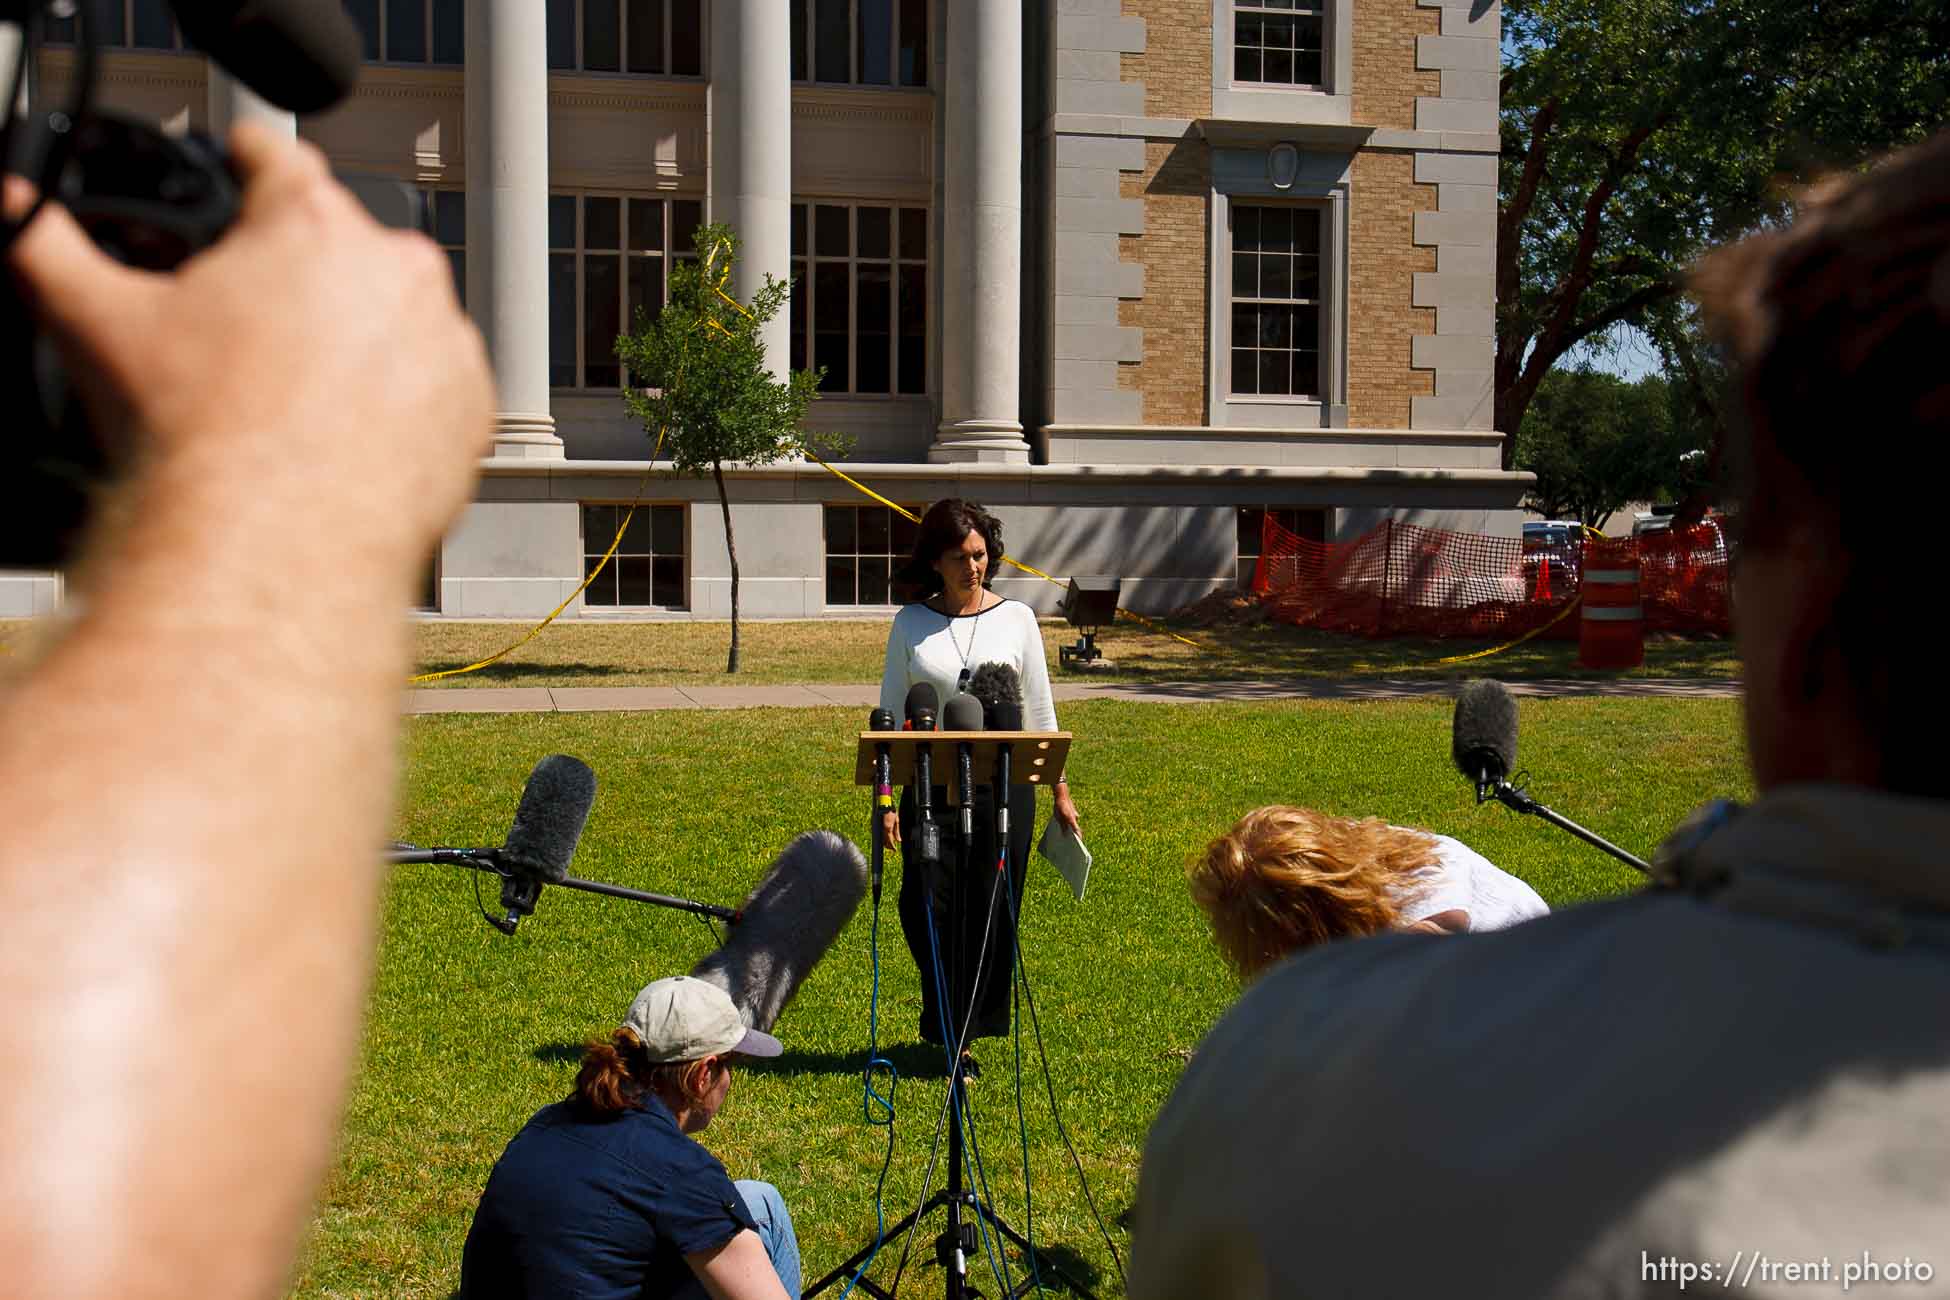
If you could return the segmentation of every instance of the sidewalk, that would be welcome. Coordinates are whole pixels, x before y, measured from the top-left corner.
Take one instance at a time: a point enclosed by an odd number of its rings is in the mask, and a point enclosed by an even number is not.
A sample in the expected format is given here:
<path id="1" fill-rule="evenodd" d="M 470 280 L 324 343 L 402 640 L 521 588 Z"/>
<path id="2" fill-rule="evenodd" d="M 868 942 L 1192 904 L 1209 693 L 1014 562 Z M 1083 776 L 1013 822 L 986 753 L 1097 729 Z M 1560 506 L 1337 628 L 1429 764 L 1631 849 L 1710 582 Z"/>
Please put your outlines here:
<path id="1" fill-rule="evenodd" d="M 707 709 L 847 707 L 867 711 L 879 705 L 878 684 L 855 684 L 686 687 L 544 687 L 409 689 L 405 693 L 405 712 L 412 714 L 479 713 L 618 712 L 684 708 Z M 1397 700 L 1453 697 L 1461 682 L 1455 679 L 1387 679 L 1302 678 L 1227 682 L 1091 683 L 1053 682 L 1053 696 L 1059 702 L 1100 699 L 1174 703 L 1294 700 Z M 1601 696 L 1730 699 L 1740 695 L 1739 682 L 1717 679 L 1648 678 L 1608 680 L 1564 679 L 1506 682 L 1512 695 L 1537 697 Z"/>

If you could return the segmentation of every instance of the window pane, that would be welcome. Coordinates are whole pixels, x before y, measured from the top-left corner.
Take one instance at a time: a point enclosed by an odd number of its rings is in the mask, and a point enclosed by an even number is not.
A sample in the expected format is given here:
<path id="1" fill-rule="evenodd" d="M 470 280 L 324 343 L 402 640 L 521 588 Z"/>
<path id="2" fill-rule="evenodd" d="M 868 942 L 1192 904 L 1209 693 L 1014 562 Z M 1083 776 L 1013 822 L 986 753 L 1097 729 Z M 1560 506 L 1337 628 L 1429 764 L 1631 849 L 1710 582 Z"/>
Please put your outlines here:
<path id="1" fill-rule="evenodd" d="M 1270 306 L 1261 306 L 1256 309 L 1259 320 L 1259 343 L 1260 347 L 1289 348 L 1292 344 L 1291 331 L 1292 313 L 1290 308 Z"/>
<path id="2" fill-rule="evenodd" d="M 643 606 L 651 603 L 650 558 L 644 555 L 626 555 L 620 552 L 611 562 L 616 568 L 618 584 L 618 604 L 626 606 Z"/>
<path id="3" fill-rule="evenodd" d="M 858 371 L 855 388 L 859 392 L 886 393 L 892 391 L 891 359 L 892 281 L 890 268 L 883 264 L 863 263 L 857 267 L 857 359 Z"/>
<path id="4" fill-rule="evenodd" d="M 1261 52 L 1255 48 L 1236 48 L 1234 59 L 1233 80 L 1240 82 L 1259 82 L 1262 78 Z"/>
<path id="5" fill-rule="evenodd" d="M 586 553 L 600 555 L 607 552 L 617 529 L 617 508 L 609 505 L 589 505 L 583 507 L 584 537 L 584 548 Z"/>
<path id="6" fill-rule="evenodd" d="M 1233 247 L 1235 251 L 1250 251 L 1259 248 L 1261 220 L 1261 208 L 1236 204 L 1232 209 Z"/>
<path id="7" fill-rule="evenodd" d="M 1283 254 L 1261 254 L 1260 259 L 1260 296 L 1267 298 L 1286 298 L 1292 295 L 1292 258 Z"/>
<path id="8" fill-rule="evenodd" d="M 1290 377 L 1291 365 L 1290 354 L 1284 351 L 1262 350 L 1259 354 L 1259 370 L 1260 392 L 1264 394 L 1286 394 L 1290 392 Z"/>
<path id="9" fill-rule="evenodd" d="M 850 605 L 858 603 L 855 586 L 856 561 L 850 556 L 829 556 L 826 563 L 826 580 L 825 603 L 829 605 Z"/>
<path id="10" fill-rule="evenodd" d="M 899 255 L 905 259 L 925 260 L 927 252 L 928 218 L 926 209 L 914 208 L 904 208 L 900 210 L 899 235 Z"/>
<path id="11" fill-rule="evenodd" d="M 1313 351 L 1300 351 L 1293 354 L 1293 392 L 1300 395 L 1316 396 L 1320 393 L 1318 353 Z"/>
<path id="12" fill-rule="evenodd" d="M 887 554 L 889 549 L 889 513 L 884 507 L 862 507 L 859 511 L 859 549 L 862 554 Z"/>
<path id="13" fill-rule="evenodd" d="M 851 0 L 814 0 L 815 8 L 814 62 L 816 81 L 845 83 L 851 80 L 849 64 L 850 10 Z"/>
<path id="14" fill-rule="evenodd" d="M 816 208 L 815 251 L 818 256 L 825 257 L 831 256 L 846 257 L 849 252 L 849 210 L 843 206 L 820 205 Z"/>
<path id="15" fill-rule="evenodd" d="M 549 244 L 552 249 L 570 249 L 576 245 L 576 198 L 572 195 L 552 194 L 549 198 L 548 220 L 549 228 Z"/>
<path id="16" fill-rule="evenodd" d="M 431 196 L 433 208 L 433 236 L 436 242 L 444 245 L 457 247 L 466 244 L 465 195 L 463 191 L 436 191 Z"/>
<path id="17" fill-rule="evenodd" d="M 1269 49 L 1264 54 L 1262 81 L 1287 85 L 1294 84 L 1294 55 L 1291 50 Z"/>
<path id="18" fill-rule="evenodd" d="M 896 512 L 888 511 L 891 533 L 891 551 L 898 560 L 910 555 L 918 535 L 918 522 Z"/>
<path id="19" fill-rule="evenodd" d="M 1297 299 L 1318 300 L 1319 294 L 1319 258 L 1311 256 L 1303 256 L 1294 259 L 1292 296 Z"/>
<path id="20" fill-rule="evenodd" d="M 433 0 L 433 63 L 458 65 L 464 63 L 465 49 L 464 0 Z"/>
<path id="21" fill-rule="evenodd" d="M 1232 346 L 1240 348 L 1256 347 L 1258 343 L 1257 326 L 1257 310 L 1250 306 L 1234 306 L 1232 313 Z"/>
<path id="22" fill-rule="evenodd" d="M 879 557 L 862 557 L 859 563 L 859 588 L 858 603 L 865 605 L 883 605 L 889 603 L 889 584 L 890 562 L 884 555 Z"/>
<path id="23" fill-rule="evenodd" d="M 133 35 L 131 44 L 137 48 L 172 49 L 174 45 L 171 16 L 163 0 L 135 0 L 133 7 Z M 410 3 L 412 0 L 395 0 L 402 3 Z"/>
<path id="24" fill-rule="evenodd" d="M 651 603 L 660 606 L 675 608 L 684 608 L 684 562 L 682 556 L 667 556 L 659 555 L 651 561 L 653 580 L 652 584 Z"/>
<path id="25" fill-rule="evenodd" d="M 663 260 L 657 257 L 630 257 L 628 261 L 628 275 L 626 313 L 627 327 L 634 331 L 638 326 L 640 316 L 656 317 L 664 305 Z"/>
<path id="26" fill-rule="evenodd" d="M 1295 76 L 1296 84 L 1315 86 L 1325 85 L 1322 67 L 1322 54 L 1319 48 L 1300 52 L 1296 57 Z"/>
<path id="27" fill-rule="evenodd" d="M 899 392 L 916 394 L 926 392 L 926 269 L 918 266 L 905 266 L 900 269 L 899 331 Z"/>
<path id="28" fill-rule="evenodd" d="M 588 196 L 584 200 L 584 246 L 589 249 L 613 250 L 620 248 L 620 212 L 621 200 L 615 197 Z"/>
<path id="29" fill-rule="evenodd" d="M 1261 251 L 1291 252 L 1293 240 L 1293 210 L 1289 208 L 1272 207 L 1260 209 Z"/>
<path id="30" fill-rule="evenodd" d="M 598 552 L 585 557 L 585 577 L 596 574 L 583 593 L 585 604 L 593 606 L 613 606 L 617 603 L 616 596 L 615 569 L 611 566 L 604 566 L 599 574 L 595 573 L 602 562 L 602 553 Z"/>
<path id="31" fill-rule="evenodd" d="M 699 0 L 671 0 L 671 74 L 686 76 L 700 76 L 702 43 L 700 7 Z"/>
<path id="32" fill-rule="evenodd" d="M 689 254 L 695 251 L 697 229 L 702 223 L 702 204 L 695 200 L 673 200 L 671 206 L 671 235 L 670 252 L 679 255 Z"/>
<path id="33" fill-rule="evenodd" d="M 1292 50 L 1294 43 L 1294 26 L 1291 18 L 1268 18 L 1262 22 L 1260 44 L 1270 51 L 1277 50 Z"/>
<path id="34" fill-rule="evenodd" d="M 807 48 L 808 0 L 790 0 L 789 13 L 790 41 L 790 79 L 797 81 L 810 80 Z"/>
<path id="35" fill-rule="evenodd" d="M 583 0 L 583 21 L 582 48 L 584 69 L 594 71 L 617 71 L 620 67 L 620 14 L 618 0 Z"/>
<path id="36" fill-rule="evenodd" d="M 807 300 L 809 289 L 807 282 L 807 264 L 802 260 L 794 260 L 792 264 L 793 281 L 790 293 L 789 316 L 790 355 L 789 368 L 794 371 L 807 369 Z"/>
<path id="37" fill-rule="evenodd" d="M 904 86 L 926 86 L 928 82 L 928 8 L 926 0 L 900 0 L 900 83 Z"/>
<path id="38" fill-rule="evenodd" d="M 556 253 L 550 255 L 550 384 L 556 387 L 573 387 L 576 383 L 575 357 L 577 316 L 575 258 L 574 254 Z"/>
<path id="39" fill-rule="evenodd" d="M 860 257 L 885 258 L 891 256 L 891 209 L 875 207 L 861 207 L 856 210 L 858 253 Z"/>
<path id="40" fill-rule="evenodd" d="M 547 0 L 547 62 L 550 69 L 571 70 L 575 68 L 575 0 Z"/>
<path id="41" fill-rule="evenodd" d="M 629 249 L 637 251 L 657 251 L 663 249 L 663 203 L 659 200 L 629 199 L 628 208 Z"/>
<path id="42" fill-rule="evenodd" d="M 1319 322 L 1320 318 L 1318 308 L 1297 310 L 1294 314 L 1294 346 L 1299 349 L 1314 350 L 1319 347 Z"/>
<path id="43" fill-rule="evenodd" d="M 664 37 L 663 24 L 664 0 L 629 0 L 627 15 L 628 69 L 631 73 L 659 74 L 664 71 Z"/>
<path id="44" fill-rule="evenodd" d="M 1241 556 L 1254 556 L 1260 553 L 1264 513 L 1263 509 L 1256 507 L 1243 507 L 1238 512 L 1237 541 L 1237 553 Z"/>
<path id="45" fill-rule="evenodd" d="M 1235 349 L 1231 353 L 1232 360 L 1231 391 L 1235 394 L 1251 395 L 1257 392 L 1257 353 L 1251 350 Z"/>
<path id="46" fill-rule="evenodd" d="M 620 367 L 615 358 L 615 343 L 620 330 L 620 260 L 614 255 L 593 255 L 584 257 L 584 382 L 587 387 L 620 387 Z"/>
<path id="47" fill-rule="evenodd" d="M 1238 11 L 1235 15 L 1234 30 L 1234 44 L 1236 49 L 1256 49 L 1262 45 L 1261 30 L 1264 19 L 1259 15 Z"/>
<path id="48" fill-rule="evenodd" d="M 426 0 L 389 0 L 386 9 L 386 60 L 393 62 L 426 62 L 425 22 L 426 18 Z"/>
<path id="49" fill-rule="evenodd" d="M 685 511 L 682 506 L 659 505 L 651 508 L 652 523 L 651 542 L 652 549 L 656 554 L 680 557 L 685 553 L 684 534 Z"/>
<path id="50" fill-rule="evenodd" d="M 1235 252 L 1231 259 L 1233 272 L 1232 287 L 1233 294 L 1238 297 L 1257 297 L 1257 273 L 1258 259 L 1256 254 Z"/>
<path id="51" fill-rule="evenodd" d="M 848 266 L 842 262 L 817 265 L 814 272 L 814 365 L 827 369 L 821 385 L 821 391 L 850 391 L 848 308 Z"/>
<path id="52" fill-rule="evenodd" d="M 618 552 L 636 555 L 648 554 L 650 550 L 650 507 L 638 506 L 633 509 L 626 507 L 619 508 L 618 514 L 623 517 L 623 538 Z"/>
<path id="53" fill-rule="evenodd" d="M 825 532 L 825 549 L 828 554 L 851 554 L 856 552 L 857 512 L 854 507 L 828 505 L 823 508 Z"/>
<path id="54" fill-rule="evenodd" d="M 891 82 L 893 0 L 857 0 L 857 80 L 864 84 L 885 85 Z"/>
<path id="55" fill-rule="evenodd" d="M 379 0 L 346 0 L 346 11 L 360 31 L 362 42 L 362 57 L 367 61 L 377 61 L 380 57 L 380 38 Z"/>
<path id="56" fill-rule="evenodd" d="M 806 223 L 808 219 L 808 205 L 800 203 L 791 204 L 790 231 L 790 254 L 795 257 L 805 256 L 806 251 Z"/>

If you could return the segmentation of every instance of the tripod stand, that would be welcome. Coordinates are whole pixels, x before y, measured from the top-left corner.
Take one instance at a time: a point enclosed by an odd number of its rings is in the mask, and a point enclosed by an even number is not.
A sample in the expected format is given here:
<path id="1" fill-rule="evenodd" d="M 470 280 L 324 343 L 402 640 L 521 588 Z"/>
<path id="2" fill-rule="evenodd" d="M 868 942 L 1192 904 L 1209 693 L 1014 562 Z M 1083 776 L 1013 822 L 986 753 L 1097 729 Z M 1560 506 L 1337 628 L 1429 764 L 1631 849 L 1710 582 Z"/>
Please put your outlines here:
<path id="1" fill-rule="evenodd" d="M 946 1300 L 968 1300 L 981 1294 L 969 1286 L 966 1261 L 977 1251 L 984 1224 L 1002 1240 L 1013 1244 L 1030 1260 L 1030 1271 L 1006 1293 L 1017 1298 L 1039 1289 L 1039 1278 L 1059 1279 L 1072 1293 L 1094 1300 L 1092 1292 L 1045 1257 L 965 1184 L 968 1062 L 955 1026 L 968 1024 L 973 1017 L 954 1015 L 965 985 L 970 1004 L 979 985 L 978 971 L 962 980 L 960 888 L 952 888 L 948 929 L 954 941 L 940 1018 L 950 1054 L 948 1165 L 946 1184 L 915 1209 L 862 1246 L 850 1258 L 802 1292 L 808 1299 L 853 1276 L 884 1242 L 909 1232 L 939 1209 L 946 1209 L 946 1228 L 936 1240 L 937 1258 L 947 1272 Z M 987 732 L 879 732 L 862 733 L 855 779 L 861 784 L 873 783 L 879 795 L 874 813 L 872 873 L 875 906 L 879 903 L 885 844 L 880 811 L 892 805 L 888 796 L 894 779 L 928 780 L 929 759 L 916 760 L 919 747 L 972 742 L 975 763 L 1001 764 L 995 799 L 1000 852 L 1008 855 L 1007 812 L 1011 751 L 1022 750 L 1028 784 L 1039 784 L 1062 768 L 1070 737 L 1065 733 Z M 861 1274 L 855 1287 L 882 1300 L 893 1300 L 894 1293 Z M 969 871 L 970 837 L 962 835 L 958 847 L 957 873 Z M 1014 866 L 1005 855 L 999 869 L 1005 874 Z M 998 958 L 1013 966 L 1013 950 Z M 950 786 L 951 800 L 961 793 Z"/>

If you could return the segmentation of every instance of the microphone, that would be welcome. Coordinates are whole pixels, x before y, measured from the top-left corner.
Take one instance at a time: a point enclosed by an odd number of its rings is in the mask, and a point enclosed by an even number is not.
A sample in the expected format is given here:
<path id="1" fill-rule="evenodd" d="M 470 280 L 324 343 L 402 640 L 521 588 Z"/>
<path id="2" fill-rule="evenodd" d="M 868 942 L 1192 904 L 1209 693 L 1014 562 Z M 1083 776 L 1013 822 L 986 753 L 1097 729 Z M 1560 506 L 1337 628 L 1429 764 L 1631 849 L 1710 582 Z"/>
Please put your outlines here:
<path id="1" fill-rule="evenodd" d="M 744 903 L 722 946 L 699 961 L 690 973 L 723 989 L 731 998 L 748 1027 L 768 1033 L 809 973 L 833 945 L 867 890 L 867 865 L 856 845 L 832 831 L 818 830 L 800 834 L 785 847 Z"/>
<path id="2" fill-rule="evenodd" d="M 1459 771 L 1475 784 L 1479 803 L 1489 798 L 1516 766 L 1518 723 L 1515 700 L 1501 683 L 1481 678 L 1466 684 L 1456 698 L 1452 727 L 1452 758 Z"/>
<path id="3" fill-rule="evenodd" d="M 971 677 L 970 692 L 983 703 L 985 731 L 1013 732 L 1022 730 L 1021 685 L 1019 674 L 1010 664 L 988 663 L 978 668 Z M 1009 840 L 1010 791 L 1012 787 L 1012 742 L 998 741 L 994 779 L 998 849 L 1006 854 Z"/>
<path id="4" fill-rule="evenodd" d="M 875 744 L 874 778 L 875 814 L 872 829 L 875 850 L 872 862 L 872 887 L 876 906 L 880 900 L 885 836 L 884 815 L 894 811 L 891 777 L 891 746 L 884 741 Z M 890 732 L 896 730 L 896 722 L 892 713 L 884 708 L 876 708 L 870 712 L 869 729 L 875 732 Z"/>
<path id="5" fill-rule="evenodd" d="M 913 785 L 916 795 L 916 859 L 919 864 L 929 866 L 939 863 L 941 856 L 940 828 L 935 821 L 932 806 L 932 760 L 931 745 L 922 743 L 915 745 Z M 931 683 L 919 682 L 912 686 L 905 700 L 906 719 L 913 731 L 936 731 L 937 692 Z"/>
<path id="6" fill-rule="evenodd" d="M 963 845 L 972 844 L 974 783 L 973 776 L 973 741 L 956 741 L 956 755 L 958 794 L 960 800 L 959 825 Z M 946 709 L 946 729 L 950 731 L 971 732 L 983 730 L 983 711 L 980 703 L 973 695 L 958 693 L 949 699 Z"/>
<path id="7" fill-rule="evenodd" d="M 275 106 L 298 113 L 314 113 L 331 107 L 348 95 L 356 83 L 362 55 L 360 35 L 339 4 L 308 0 L 172 0 L 172 8 L 185 40 L 208 55 L 258 95 Z"/>
<path id="8" fill-rule="evenodd" d="M 596 794 L 596 777 L 590 766 L 571 756 L 557 754 L 546 757 L 532 769 L 504 846 L 493 853 L 497 861 L 523 875 L 554 884 L 564 880 Z"/>

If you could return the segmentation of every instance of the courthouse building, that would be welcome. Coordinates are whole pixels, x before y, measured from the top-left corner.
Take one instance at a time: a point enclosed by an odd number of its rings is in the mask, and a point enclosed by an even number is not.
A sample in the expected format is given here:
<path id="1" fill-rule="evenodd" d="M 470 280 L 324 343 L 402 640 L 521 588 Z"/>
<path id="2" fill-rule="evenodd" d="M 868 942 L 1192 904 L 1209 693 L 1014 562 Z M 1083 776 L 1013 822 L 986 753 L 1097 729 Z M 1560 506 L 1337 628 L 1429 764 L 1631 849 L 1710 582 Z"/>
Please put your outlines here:
<path id="1" fill-rule="evenodd" d="M 643 482 L 651 441 L 623 409 L 612 341 L 640 307 L 656 308 L 700 221 L 728 221 L 742 238 L 741 298 L 767 273 L 795 279 L 794 301 L 767 334 L 769 356 L 826 372 L 807 426 L 851 437 L 846 471 L 901 504 L 961 494 L 996 510 L 1011 553 L 1056 574 L 1115 574 L 1135 610 L 1176 608 L 1249 569 L 1264 511 L 1314 538 L 1354 537 L 1384 517 L 1514 536 L 1524 477 L 1503 472 L 1491 414 L 1499 21 L 1496 0 L 345 0 L 366 42 L 359 89 L 334 112 L 285 125 L 321 146 L 341 173 L 403 181 L 487 338 L 501 386 L 496 441 L 473 504 L 445 541 L 428 581 L 428 607 L 450 616 L 536 616 L 573 592 Z M 795 462 L 728 473 L 747 616 L 858 614 L 884 605 L 908 527 L 817 464 Z M 570 612 L 723 617 L 730 591 L 723 525 L 711 483 L 678 478 L 656 470 L 617 560 Z M 180 47 L 162 0 L 115 0 L 122 10 L 103 64 L 103 102 L 178 127 L 208 128 L 264 109 Z M 54 43 L 37 60 L 40 91 L 62 94 L 75 53 Z M 50 580 L 0 580 L 5 609 L 46 602 Z M 1058 590 L 1008 570 L 997 588 L 1050 609 Z"/>

